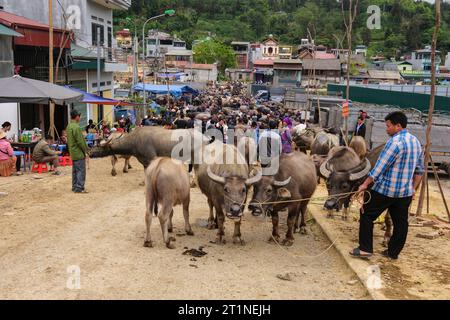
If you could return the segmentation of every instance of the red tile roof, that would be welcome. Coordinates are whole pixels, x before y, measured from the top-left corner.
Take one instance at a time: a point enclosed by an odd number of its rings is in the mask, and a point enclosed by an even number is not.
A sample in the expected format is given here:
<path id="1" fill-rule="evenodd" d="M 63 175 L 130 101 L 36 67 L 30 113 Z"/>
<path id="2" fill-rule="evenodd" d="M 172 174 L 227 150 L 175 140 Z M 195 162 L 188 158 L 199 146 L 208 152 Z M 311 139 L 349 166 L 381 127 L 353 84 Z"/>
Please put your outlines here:
<path id="1" fill-rule="evenodd" d="M 253 61 L 254 66 L 255 65 L 264 66 L 273 66 L 274 63 L 273 60 L 257 59 Z"/>

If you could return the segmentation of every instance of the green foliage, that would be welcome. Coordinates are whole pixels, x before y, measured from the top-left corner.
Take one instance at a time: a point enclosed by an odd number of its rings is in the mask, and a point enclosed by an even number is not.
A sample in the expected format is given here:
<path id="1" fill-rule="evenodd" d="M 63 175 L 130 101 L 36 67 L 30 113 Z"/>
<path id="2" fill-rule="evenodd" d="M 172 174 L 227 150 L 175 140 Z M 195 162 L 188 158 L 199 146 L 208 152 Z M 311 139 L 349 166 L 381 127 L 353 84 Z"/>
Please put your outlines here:
<path id="1" fill-rule="evenodd" d="M 133 30 L 137 29 L 140 36 L 142 32 L 142 25 L 147 18 L 157 15 L 168 9 L 176 10 L 175 16 L 162 18 L 148 24 L 147 29 L 155 28 L 176 34 L 187 42 L 189 49 L 194 40 L 210 36 L 226 44 L 234 40 L 247 41 L 260 41 L 271 33 L 284 44 L 298 45 L 301 38 L 308 38 L 308 29 L 318 43 L 331 47 L 336 47 L 336 36 L 341 39 L 345 32 L 340 2 L 333 0 L 133 0 L 129 12 L 117 11 L 114 18 L 116 29 L 127 28 Z M 353 32 L 353 44 L 366 44 L 370 52 L 374 52 L 390 57 L 396 57 L 430 44 L 434 26 L 434 6 L 426 1 L 400 0 L 359 0 L 358 13 Z M 450 51 L 450 3 L 442 3 L 442 23 L 438 41 L 438 49 L 443 53 Z M 369 30 L 366 25 L 368 15 L 367 10 L 369 5 L 378 5 L 381 9 L 381 30 Z M 132 18 L 126 21 L 126 17 Z"/>
<path id="2" fill-rule="evenodd" d="M 224 44 L 214 39 L 209 39 L 211 40 L 206 40 L 198 44 L 194 47 L 194 61 L 197 63 L 205 63 L 210 64 L 217 63 L 219 71 L 223 74 L 226 68 L 235 67 L 236 63 L 235 59 L 234 52 L 231 47 Z"/>

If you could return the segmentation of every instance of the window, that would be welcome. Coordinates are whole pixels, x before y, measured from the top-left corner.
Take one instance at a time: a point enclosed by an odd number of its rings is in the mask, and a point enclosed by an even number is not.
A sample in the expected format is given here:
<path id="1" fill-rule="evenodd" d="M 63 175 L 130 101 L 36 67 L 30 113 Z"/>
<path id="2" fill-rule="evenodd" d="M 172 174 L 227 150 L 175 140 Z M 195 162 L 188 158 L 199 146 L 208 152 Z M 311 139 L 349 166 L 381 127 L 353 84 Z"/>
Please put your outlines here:
<path id="1" fill-rule="evenodd" d="M 111 85 L 113 83 L 111 81 L 107 81 L 107 85 Z"/>
<path id="2" fill-rule="evenodd" d="M 104 19 L 103 18 L 99 18 L 98 21 L 100 22 L 104 22 Z"/>
<path id="3" fill-rule="evenodd" d="M 104 26 L 94 23 L 92 23 L 92 45 L 95 46 L 97 45 L 97 29 L 99 26 L 100 30 L 100 45 L 104 45 Z"/>
<path id="4" fill-rule="evenodd" d="M 148 45 L 156 45 L 156 39 L 148 39 L 147 42 Z"/>
<path id="5" fill-rule="evenodd" d="M 112 22 L 111 21 L 107 21 L 107 24 L 112 25 Z"/>
<path id="6" fill-rule="evenodd" d="M 91 19 L 96 21 L 99 19 L 95 16 L 91 16 Z"/>
<path id="7" fill-rule="evenodd" d="M 160 40 L 160 44 L 163 45 L 173 45 L 173 40 Z"/>
<path id="8" fill-rule="evenodd" d="M 238 76 L 239 80 L 240 80 L 244 79 L 243 78 L 242 74 L 240 72 L 239 74 L 239 78 Z"/>

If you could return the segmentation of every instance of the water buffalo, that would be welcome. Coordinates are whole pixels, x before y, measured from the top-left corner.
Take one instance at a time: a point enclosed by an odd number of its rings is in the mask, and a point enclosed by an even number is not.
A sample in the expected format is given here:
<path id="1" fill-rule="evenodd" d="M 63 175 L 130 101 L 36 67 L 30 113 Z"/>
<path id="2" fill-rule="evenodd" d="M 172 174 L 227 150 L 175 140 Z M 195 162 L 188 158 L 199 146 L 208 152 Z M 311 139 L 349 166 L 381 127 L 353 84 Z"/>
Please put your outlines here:
<path id="1" fill-rule="evenodd" d="M 358 165 L 357 155 L 351 148 L 341 147 L 333 149 L 326 161 L 332 160 L 330 163 L 324 163 L 321 167 L 320 173 L 327 179 L 327 186 L 330 197 L 325 204 L 325 208 L 329 210 L 329 217 L 333 209 L 339 210 L 344 203 L 345 207 L 343 218 L 346 218 L 349 201 L 349 197 L 342 197 L 338 199 L 332 195 L 355 191 L 364 180 L 372 167 L 374 167 L 380 154 L 385 145 L 380 145 L 369 153 Z M 385 216 L 385 231 L 383 243 L 386 247 L 392 235 L 392 221 L 389 211 Z M 351 166 L 355 166 L 352 170 Z M 344 165 L 346 163 L 349 165 Z"/>
<path id="2" fill-rule="evenodd" d="M 317 186 L 317 178 L 314 164 L 310 157 L 300 152 L 294 152 L 290 154 L 284 154 L 280 156 L 279 167 L 278 172 L 273 176 L 264 176 L 259 182 L 254 185 L 254 194 L 249 206 L 255 216 L 264 213 L 268 213 L 272 216 L 273 230 L 271 240 L 279 241 L 280 237 L 278 227 L 279 218 L 278 212 L 286 208 L 288 209 L 288 216 L 287 220 L 288 230 L 285 238 L 282 243 L 288 246 L 292 245 L 294 241 L 293 233 L 299 229 L 301 233 L 306 234 L 305 214 L 309 200 L 294 202 L 271 204 L 264 204 L 267 202 L 274 202 L 286 200 L 297 200 L 309 198 L 312 196 Z M 298 223 L 301 212 L 301 220 L 300 227 Z"/>
<path id="3" fill-rule="evenodd" d="M 250 177 L 249 168 L 242 154 L 232 145 L 223 144 L 222 142 L 214 142 L 204 148 L 203 160 L 201 164 L 194 165 L 195 172 L 198 186 L 203 194 L 207 195 L 210 212 L 208 223 L 208 228 L 212 230 L 215 226 L 215 220 L 213 210 L 214 208 L 216 213 L 218 228 L 216 243 L 221 244 L 225 243 L 224 234 L 224 224 L 225 216 L 235 222 L 235 227 L 232 241 L 236 244 L 245 244 L 241 236 L 240 227 L 243 211 L 247 198 L 248 188 L 253 184 L 259 181 L 263 175 L 259 169 L 254 177 Z"/>
<path id="4" fill-rule="evenodd" d="M 125 160 L 123 171 L 124 173 L 128 173 L 128 170 L 132 168 L 130 164 L 130 160 L 131 156 L 129 155 L 119 155 L 121 156 L 112 155 L 111 158 L 111 162 L 112 166 L 111 175 L 116 177 L 117 173 L 117 172 L 115 168 L 116 163 L 117 163 L 119 158 L 121 158 Z M 128 133 L 124 133 L 114 132 L 106 140 L 101 142 L 100 145 L 103 146 L 106 144 L 111 143 L 113 140 L 120 139 L 128 135 Z"/>
<path id="5" fill-rule="evenodd" d="M 344 193 L 349 193 L 357 190 L 359 186 L 367 176 L 371 168 L 370 160 L 361 161 L 358 155 L 350 147 L 341 147 L 336 147 L 331 150 L 327 159 L 320 167 L 320 173 L 326 180 L 329 197 L 325 203 L 324 207 L 328 210 L 328 217 L 333 217 L 332 210 L 336 210 L 339 211 L 344 205 L 344 209 L 342 218 L 347 220 L 347 216 L 351 195 L 335 196 Z"/>
<path id="6" fill-rule="evenodd" d="M 95 147 L 90 150 L 89 156 L 92 158 L 104 157 L 114 155 L 122 155 L 135 156 L 142 165 L 147 168 L 155 157 L 171 157 L 175 146 L 181 146 L 178 137 L 183 137 L 183 141 L 187 141 L 190 145 L 192 154 L 191 159 L 196 148 L 206 144 L 209 140 L 199 132 L 191 129 L 167 130 L 160 127 L 141 127 L 120 139 L 116 139 L 103 145 Z M 182 157 L 189 156 L 181 154 Z"/>
<path id="7" fill-rule="evenodd" d="M 351 141 L 349 145 L 349 147 L 353 149 L 360 158 L 362 161 L 367 155 L 368 151 L 366 142 L 364 138 L 360 136 L 354 136 Z"/>
<path id="8" fill-rule="evenodd" d="M 168 158 L 155 158 L 145 172 L 145 183 L 146 213 L 145 217 L 146 225 L 146 238 L 144 243 L 144 247 L 152 247 L 152 242 L 150 233 L 150 229 L 152 220 L 152 211 L 155 211 L 159 219 L 165 244 L 170 250 L 176 247 L 170 242 L 175 240 L 169 236 L 169 232 L 172 232 L 172 225 L 173 207 L 177 205 L 182 205 L 185 224 L 185 230 L 188 235 L 194 235 L 189 220 L 190 187 L 189 182 L 189 176 L 182 162 Z M 161 205 L 159 213 L 157 211 L 157 204 Z"/>
<path id="9" fill-rule="evenodd" d="M 317 133 L 311 145 L 311 154 L 324 155 L 328 155 L 329 151 L 334 147 L 340 146 L 339 145 L 339 137 L 336 135 L 322 131 L 322 132 Z"/>

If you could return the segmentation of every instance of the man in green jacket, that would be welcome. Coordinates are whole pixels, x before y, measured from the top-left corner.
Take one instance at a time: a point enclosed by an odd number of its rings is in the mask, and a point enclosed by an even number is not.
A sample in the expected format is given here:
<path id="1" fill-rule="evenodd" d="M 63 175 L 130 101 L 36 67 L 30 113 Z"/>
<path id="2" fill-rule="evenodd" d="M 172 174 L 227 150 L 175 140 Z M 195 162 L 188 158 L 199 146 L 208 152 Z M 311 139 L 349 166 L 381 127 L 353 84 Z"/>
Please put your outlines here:
<path id="1" fill-rule="evenodd" d="M 71 110 L 71 121 L 66 129 L 67 134 L 68 148 L 71 158 L 73 162 L 72 173 L 72 191 L 75 193 L 88 193 L 85 189 L 86 169 L 86 158 L 88 155 L 88 148 L 81 129 L 79 125 L 80 119 L 80 113 L 76 110 Z"/>

